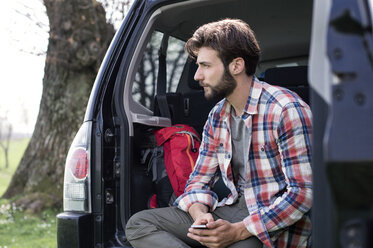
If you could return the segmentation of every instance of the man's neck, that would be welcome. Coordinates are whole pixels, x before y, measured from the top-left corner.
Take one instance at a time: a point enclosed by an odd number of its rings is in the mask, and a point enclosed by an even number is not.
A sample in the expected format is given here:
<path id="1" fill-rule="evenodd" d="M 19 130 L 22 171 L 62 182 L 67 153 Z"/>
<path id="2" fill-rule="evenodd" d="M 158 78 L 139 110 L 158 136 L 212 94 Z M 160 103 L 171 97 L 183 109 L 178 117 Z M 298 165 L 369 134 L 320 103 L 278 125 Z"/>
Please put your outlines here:
<path id="1" fill-rule="evenodd" d="M 235 111 L 236 116 L 240 116 L 243 114 L 244 108 L 247 102 L 247 100 L 249 96 L 251 87 L 252 87 L 252 83 L 253 77 L 243 76 L 244 77 L 240 77 L 236 78 L 237 84 L 237 86 L 233 92 L 227 98 L 227 99 L 232 105 Z"/>

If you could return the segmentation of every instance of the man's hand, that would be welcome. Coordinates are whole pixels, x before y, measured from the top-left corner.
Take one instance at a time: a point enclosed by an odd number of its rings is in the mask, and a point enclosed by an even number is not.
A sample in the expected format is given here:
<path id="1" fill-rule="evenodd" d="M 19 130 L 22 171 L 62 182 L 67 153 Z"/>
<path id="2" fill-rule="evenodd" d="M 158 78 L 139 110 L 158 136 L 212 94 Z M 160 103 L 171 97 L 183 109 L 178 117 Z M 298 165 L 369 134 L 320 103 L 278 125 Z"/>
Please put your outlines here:
<path id="1" fill-rule="evenodd" d="M 196 240 L 201 243 L 201 244 L 210 248 L 221 248 L 226 247 L 235 242 L 249 238 L 252 234 L 248 232 L 243 222 L 233 223 L 233 224 L 225 220 L 219 219 L 219 220 L 207 223 L 207 229 L 198 229 L 190 228 L 187 235 L 188 237 Z"/>
<path id="2" fill-rule="evenodd" d="M 195 203 L 190 207 L 188 211 L 192 218 L 193 218 L 194 222 L 193 224 L 197 225 L 206 224 L 214 221 L 213 216 L 208 211 L 208 207 L 204 205 L 199 203 Z"/>

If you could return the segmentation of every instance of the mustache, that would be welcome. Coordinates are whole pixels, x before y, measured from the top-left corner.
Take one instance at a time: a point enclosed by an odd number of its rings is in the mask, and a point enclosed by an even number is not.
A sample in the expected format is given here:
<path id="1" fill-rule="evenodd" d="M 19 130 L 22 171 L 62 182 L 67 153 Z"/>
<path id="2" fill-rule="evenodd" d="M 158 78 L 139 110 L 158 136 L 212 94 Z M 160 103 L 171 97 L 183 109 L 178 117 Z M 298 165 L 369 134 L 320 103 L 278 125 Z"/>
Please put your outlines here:
<path id="1" fill-rule="evenodd" d="M 204 83 L 201 81 L 199 81 L 199 85 L 202 87 L 210 87 L 210 85 L 206 83 Z"/>

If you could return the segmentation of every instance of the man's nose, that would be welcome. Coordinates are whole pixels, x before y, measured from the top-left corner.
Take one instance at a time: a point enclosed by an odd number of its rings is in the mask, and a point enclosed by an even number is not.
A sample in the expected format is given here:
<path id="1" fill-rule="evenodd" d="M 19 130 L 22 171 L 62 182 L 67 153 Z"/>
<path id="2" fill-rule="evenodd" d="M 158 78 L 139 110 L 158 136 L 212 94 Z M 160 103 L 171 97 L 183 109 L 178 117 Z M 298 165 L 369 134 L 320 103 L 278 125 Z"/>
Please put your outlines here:
<path id="1" fill-rule="evenodd" d="M 199 81 L 203 80 L 203 76 L 201 72 L 199 67 L 198 67 L 196 72 L 194 76 L 194 80 Z"/>

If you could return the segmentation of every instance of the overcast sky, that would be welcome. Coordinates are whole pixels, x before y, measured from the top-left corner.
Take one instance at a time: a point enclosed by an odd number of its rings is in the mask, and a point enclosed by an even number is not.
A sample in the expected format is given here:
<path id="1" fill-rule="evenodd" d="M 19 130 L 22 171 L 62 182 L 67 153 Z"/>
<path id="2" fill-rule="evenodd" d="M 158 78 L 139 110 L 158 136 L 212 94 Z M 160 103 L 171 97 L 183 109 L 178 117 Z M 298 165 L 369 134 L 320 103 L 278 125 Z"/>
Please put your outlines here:
<path id="1" fill-rule="evenodd" d="M 0 17 L 0 34 L 1 32 L 0 47 L 1 62 L 0 69 L 0 116 L 6 115 L 7 120 L 13 124 L 14 132 L 25 132 L 32 133 L 38 112 L 42 90 L 42 80 L 44 72 L 44 67 L 45 55 L 34 55 L 30 52 L 39 53 L 46 50 L 48 42 L 48 31 L 46 25 L 43 29 L 37 26 L 36 22 L 41 22 L 47 25 L 48 21 L 45 12 L 45 7 L 40 0 L 1 0 Z M 29 19 L 26 14 L 30 15 Z"/>
<path id="2" fill-rule="evenodd" d="M 32 133 L 38 113 L 42 90 L 42 83 L 44 71 L 45 54 L 37 55 L 46 51 L 48 43 L 48 20 L 42 0 L 0 0 L 1 4 L 0 13 L 0 54 L 1 58 L 0 63 L 0 117 L 6 116 L 8 122 L 12 123 L 14 132 L 28 133 Z M 117 28 L 121 22 L 122 16 L 121 12 L 116 13 L 113 8 L 114 2 L 109 2 L 107 7 L 108 17 L 114 11 L 114 17 L 115 27 Z"/>

